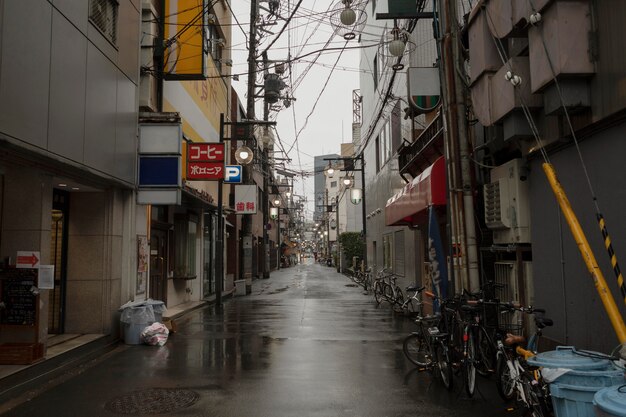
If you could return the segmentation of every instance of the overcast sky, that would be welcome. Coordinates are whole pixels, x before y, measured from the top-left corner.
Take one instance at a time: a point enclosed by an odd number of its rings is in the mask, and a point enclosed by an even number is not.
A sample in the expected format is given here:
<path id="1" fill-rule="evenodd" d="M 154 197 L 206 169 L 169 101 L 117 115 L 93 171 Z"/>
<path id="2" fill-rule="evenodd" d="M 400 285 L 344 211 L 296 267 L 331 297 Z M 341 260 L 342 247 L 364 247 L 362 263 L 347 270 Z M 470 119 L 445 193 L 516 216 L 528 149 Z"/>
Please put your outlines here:
<path id="1" fill-rule="evenodd" d="M 339 58 L 339 51 L 323 53 L 302 79 L 293 94 L 296 100 L 290 108 L 286 108 L 275 114 L 279 135 L 286 150 L 291 149 L 297 133 L 306 125 L 298 137 L 298 143 L 288 154 L 292 160 L 286 167 L 299 171 L 313 171 L 313 156 L 339 152 L 341 142 L 351 142 L 352 108 L 352 91 L 359 88 L 359 50 L 345 50 Z M 308 16 L 294 19 L 268 52 L 268 59 L 273 60 L 287 59 L 290 50 L 292 56 L 299 56 L 322 49 L 333 33 L 327 11 L 337 1 L 323 0 L 305 0 L 295 16 Z M 247 57 L 246 40 L 242 31 L 233 20 L 232 34 L 233 74 L 245 74 L 247 70 Z M 233 0 L 230 5 L 247 36 L 249 30 L 250 0 Z M 308 217 L 312 218 L 313 202 L 313 178 L 309 177 L 303 184 L 300 180 L 294 188 L 294 193 L 308 197 Z M 295 84 L 309 64 L 316 55 L 311 55 L 292 65 L 292 79 Z M 245 107 L 248 77 L 244 75 L 232 83 Z M 277 26 L 267 27 L 275 34 L 264 37 L 259 47 L 263 51 L 284 25 L 284 21 L 279 20 Z M 284 18 L 288 17 L 287 1 L 292 9 L 297 0 L 280 0 Z M 346 44 L 342 37 L 336 35 L 329 47 L 340 48 Z M 258 99 L 256 110 L 257 118 L 262 119 L 262 100 Z M 347 46 L 358 46 L 355 40 L 351 40 Z M 329 78 L 328 84 L 322 93 L 322 89 Z M 313 108 L 318 96 L 320 101 Z M 268 2 L 261 2 L 266 8 Z M 285 80 L 289 85 L 290 81 L 286 76 Z"/>

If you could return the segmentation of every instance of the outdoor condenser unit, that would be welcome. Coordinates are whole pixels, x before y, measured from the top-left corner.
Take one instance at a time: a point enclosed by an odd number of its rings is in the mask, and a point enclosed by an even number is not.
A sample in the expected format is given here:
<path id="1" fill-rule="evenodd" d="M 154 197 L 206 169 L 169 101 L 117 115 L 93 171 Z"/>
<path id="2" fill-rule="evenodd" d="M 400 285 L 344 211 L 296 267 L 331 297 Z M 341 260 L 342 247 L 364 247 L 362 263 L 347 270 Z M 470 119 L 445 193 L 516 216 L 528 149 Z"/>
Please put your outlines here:
<path id="1" fill-rule="evenodd" d="M 520 169 L 522 165 L 521 159 L 515 159 L 491 170 L 491 183 L 484 185 L 485 217 L 486 226 L 493 231 L 494 244 L 507 244 L 530 243 L 530 221 L 528 191 L 528 185 L 526 181 L 521 179 Z"/>

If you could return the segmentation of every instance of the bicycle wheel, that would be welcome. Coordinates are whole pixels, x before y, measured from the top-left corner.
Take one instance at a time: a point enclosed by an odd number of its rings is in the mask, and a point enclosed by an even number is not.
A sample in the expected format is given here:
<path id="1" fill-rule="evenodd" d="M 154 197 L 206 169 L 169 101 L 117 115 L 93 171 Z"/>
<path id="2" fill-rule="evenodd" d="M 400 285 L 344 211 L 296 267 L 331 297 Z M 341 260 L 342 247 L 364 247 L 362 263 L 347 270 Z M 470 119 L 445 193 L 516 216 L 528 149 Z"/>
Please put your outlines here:
<path id="1" fill-rule="evenodd" d="M 421 332 L 416 332 L 409 335 L 404 339 L 403 346 L 403 352 L 409 361 L 418 366 L 426 367 L 431 365 L 432 361 L 429 350 L 428 345 Z"/>
<path id="2" fill-rule="evenodd" d="M 394 299 L 393 291 L 392 286 L 386 283 L 384 284 L 383 293 L 385 300 L 391 304 L 392 304 Z"/>
<path id="3" fill-rule="evenodd" d="M 374 285 L 374 296 L 377 303 L 378 305 L 382 302 L 384 294 L 383 293 L 384 288 L 380 281 L 376 281 Z"/>
<path id="4" fill-rule="evenodd" d="M 453 387 L 453 379 L 452 368 L 448 350 L 443 341 L 439 341 L 435 343 L 435 354 L 438 372 L 442 380 L 443 384 L 447 390 L 451 391 Z"/>
<path id="5" fill-rule="evenodd" d="M 496 364 L 496 349 L 485 328 L 479 326 L 476 341 L 476 360 L 475 364 L 477 373 L 484 377 L 486 377 L 495 372 Z"/>
<path id="6" fill-rule="evenodd" d="M 465 389 L 468 396 L 472 397 L 474 393 L 475 389 L 476 379 L 476 369 L 475 365 L 476 355 L 474 337 L 471 331 L 468 335 L 467 348 L 464 365 L 463 370 L 464 368 Z"/>
<path id="7" fill-rule="evenodd" d="M 509 358 L 505 354 L 501 354 L 497 356 L 496 377 L 496 384 L 498 392 L 501 397 L 504 401 L 508 401 L 512 400 L 515 396 L 515 382 L 511 374 L 511 371 L 508 364 Z"/>
<path id="8" fill-rule="evenodd" d="M 525 404 L 526 408 L 524 415 L 526 417 L 549 417 L 551 414 L 540 383 L 539 383 L 530 375 L 529 370 L 521 374 L 521 381 L 524 391 L 527 403 Z"/>

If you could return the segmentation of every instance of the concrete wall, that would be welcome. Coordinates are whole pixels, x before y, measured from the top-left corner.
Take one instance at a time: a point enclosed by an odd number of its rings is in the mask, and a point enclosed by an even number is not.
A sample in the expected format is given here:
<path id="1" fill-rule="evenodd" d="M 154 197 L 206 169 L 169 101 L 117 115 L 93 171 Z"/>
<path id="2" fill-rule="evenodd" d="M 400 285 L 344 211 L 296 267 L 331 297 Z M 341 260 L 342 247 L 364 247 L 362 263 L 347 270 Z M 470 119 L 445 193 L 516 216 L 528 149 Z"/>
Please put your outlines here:
<path id="1" fill-rule="evenodd" d="M 16 251 L 40 251 L 40 264 L 50 264 L 51 215 L 52 207 L 52 177 L 36 169 L 26 170 L 20 165 L 0 162 L 0 168 L 4 174 L 3 193 L 1 197 L 3 201 L 0 230 L 0 257 L 4 259 L 10 257 L 15 264 Z M 47 335 L 49 290 L 41 290 L 40 295 L 39 326 L 39 340 L 45 342 Z M 17 329 L 5 332 L 0 340 L 4 342 L 32 341 L 30 331 L 21 332 Z"/>
<path id="2" fill-rule="evenodd" d="M 124 262 L 127 257 L 123 251 L 124 245 L 124 228 L 126 212 L 125 207 L 131 198 L 129 193 L 118 191 L 107 191 L 94 193 L 71 193 L 70 200 L 66 321 L 66 333 L 101 333 L 108 334 L 115 330 L 112 326 L 117 308 L 127 300 L 122 298 L 122 273 Z"/>

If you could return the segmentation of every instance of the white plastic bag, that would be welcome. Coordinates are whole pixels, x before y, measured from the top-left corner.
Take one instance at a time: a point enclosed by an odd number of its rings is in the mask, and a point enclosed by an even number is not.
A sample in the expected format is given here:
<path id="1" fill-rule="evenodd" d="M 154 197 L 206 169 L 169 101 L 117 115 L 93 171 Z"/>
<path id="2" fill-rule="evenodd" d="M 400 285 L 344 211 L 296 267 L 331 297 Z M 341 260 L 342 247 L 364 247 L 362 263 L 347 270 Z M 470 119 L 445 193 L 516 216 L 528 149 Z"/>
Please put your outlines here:
<path id="1" fill-rule="evenodd" d="M 163 323 L 155 322 L 149 326 L 144 329 L 141 334 L 141 340 L 146 344 L 154 346 L 163 346 L 166 342 L 168 338 L 169 332 L 167 328 Z"/>

